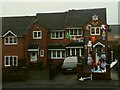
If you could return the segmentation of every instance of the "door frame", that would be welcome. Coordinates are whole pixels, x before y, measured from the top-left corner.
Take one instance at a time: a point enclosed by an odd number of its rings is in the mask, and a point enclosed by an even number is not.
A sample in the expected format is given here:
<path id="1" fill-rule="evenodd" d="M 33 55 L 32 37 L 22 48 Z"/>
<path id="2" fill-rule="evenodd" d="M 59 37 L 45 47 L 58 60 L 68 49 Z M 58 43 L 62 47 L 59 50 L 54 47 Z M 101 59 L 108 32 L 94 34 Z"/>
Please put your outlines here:
<path id="1" fill-rule="evenodd" d="M 96 56 L 97 56 L 96 50 L 98 46 L 102 47 L 102 51 L 101 52 L 103 52 L 105 50 L 104 48 L 105 48 L 105 45 L 100 42 L 98 42 L 97 43 L 93 45 L 93 47 L 95 49 L 95 61 L 97 64 L 98 60 L 96 60 Z M 96 61 L 97 61 L 97 62 Z"/>

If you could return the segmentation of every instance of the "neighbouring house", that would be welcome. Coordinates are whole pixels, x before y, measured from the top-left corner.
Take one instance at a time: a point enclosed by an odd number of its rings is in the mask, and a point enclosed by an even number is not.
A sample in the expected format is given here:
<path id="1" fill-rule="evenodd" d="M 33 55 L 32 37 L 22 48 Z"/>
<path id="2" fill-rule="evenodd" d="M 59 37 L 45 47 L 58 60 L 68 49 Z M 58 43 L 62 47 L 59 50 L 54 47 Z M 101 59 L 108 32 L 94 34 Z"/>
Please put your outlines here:
<path id="1" fill-rule="evenodd" d="M 97 63 L 100 55 L 104 52 L 107 56 L 107 50 L 108 42 L 107 44 L 108 38 L 108 33 L 109 25 L 107 25 L 106 18 L 106 8 L 95 8 L 97 9 L 92 9 L 74 10 L 70 10 L 65 12 L 51 13 L 39 13 L 38 12 L 36 16 L 14 17 L 2 17 L 2 26 L 3 24 L 2 33 L 2 54 L 3 68 L 17 66 L 21 65 L 26 66 L 30 66 L 34 64 L 41 63 L 43 68 L 48 67 L 49 63 L 49 62 L 58 63 L 62 63 L 65 58 L 71 56 L 76 56 L 76 55 L 88 57 L 88 54 L 91 54 L 93 59 L 95 63 Z"/>
<path id="2" fill-rule="evenodd" d="M 111 52 L 110 51 L 111 55 L 108 55 L 112 57 L 110 58 L 111 60 L 113 55 L 114 57 L 112 58 L 117 57 L 115 58 L 120 58 L 119 52 L 120 38 L 120 32 L 119 31 L 120 25 L 110 25 L 110 30 L 108 34 L 108 46 Z"/>

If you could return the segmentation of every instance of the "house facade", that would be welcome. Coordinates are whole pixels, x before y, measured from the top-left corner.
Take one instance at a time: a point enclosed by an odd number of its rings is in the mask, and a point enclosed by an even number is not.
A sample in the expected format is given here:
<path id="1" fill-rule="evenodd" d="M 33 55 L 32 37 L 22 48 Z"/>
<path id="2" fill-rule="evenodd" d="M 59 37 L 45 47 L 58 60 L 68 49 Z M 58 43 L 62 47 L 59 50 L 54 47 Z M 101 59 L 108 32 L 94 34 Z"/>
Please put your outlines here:
<path id="1" fill-rule="evenodd" d="M 41 62 L 43 63 L 43 67 L 47 67 L 50 61 L 51 62 L 56 63 L 63 62 L 63 61 L 66 57 L 73 56 L 78 56 L 76 55 L 88 57 L 88 54 L 91 54 L 93 59 L 95 63 L 97 63 L 99 58 L 102 53 L 105 53 L 107 56 L 107 45 L 108 29 L 109 27 L 106 22 L 106 9 L 104 8 L 98 8 L 100 9 L 95 9 L 75 10 L 70 10 L 66 12 L 56 13 L 39 13 L 38 12 L 36 16 L 20 17 L 3 17 L 2 19 L 3 23 L 2 46 L 2 55 L 3 67 L 20 66 L 30 66 L 31 64 L 35 64 Z"/>

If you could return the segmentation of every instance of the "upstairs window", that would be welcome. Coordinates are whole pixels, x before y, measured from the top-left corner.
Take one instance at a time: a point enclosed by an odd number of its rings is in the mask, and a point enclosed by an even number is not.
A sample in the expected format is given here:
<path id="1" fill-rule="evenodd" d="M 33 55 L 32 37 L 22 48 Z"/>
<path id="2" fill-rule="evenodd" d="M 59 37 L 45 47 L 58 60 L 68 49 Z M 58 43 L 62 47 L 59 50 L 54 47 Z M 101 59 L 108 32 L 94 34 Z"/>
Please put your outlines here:
<path id="1" fill-rule="evenodd" d="M 40 31 L 33 31 L 33 39 L 41 39 L 42 37 L 42 32 Z"/>
<path id="2" fill-rule="evenodd" d="M 69 32 L 70 35 L 73 36 L 82 36 L 83 32 L 81 29 L 70 29 Z"/>
<path id="3" fill-rule="evenodd" d="M 4 38 L 4 41 L 5 45 L 13 45 L 17 44 L 17 37 L 13 36 L 8 36 Z"/>
<path id="4" fill-rule="evenodd" d="M 64 37 L 64 32 L 51 32 L 51 39 L 63 39 Z"/>
<path id="5" fill-rule="evenodd" d="M 93 35 L 100 35 L 100 27 L 91 27 L 90 34 Z"/>
<path id="6" fill-rule="evenodd" d="M 4 59 L 4 66 L 18 66 L 18 56 L 5 56 Z"/>

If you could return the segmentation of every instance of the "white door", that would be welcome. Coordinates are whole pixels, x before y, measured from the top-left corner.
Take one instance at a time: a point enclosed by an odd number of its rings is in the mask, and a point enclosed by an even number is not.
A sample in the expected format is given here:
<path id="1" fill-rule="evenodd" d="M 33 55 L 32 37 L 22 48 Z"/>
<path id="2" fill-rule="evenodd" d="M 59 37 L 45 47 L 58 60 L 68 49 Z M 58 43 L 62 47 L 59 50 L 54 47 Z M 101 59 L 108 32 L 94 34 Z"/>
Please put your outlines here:
<path id="1" fill-rule="evenodd" d="M 37 52 L 32 52 L 30 55 L 30 61 L 33 62 L 37 62 Z"/>
<path id="2" fill-rule="evenodd" d="M 96 54 L 95 52 L 96 56 L 95 54 L 96 58 L 95 56 L 96 62 L 97 64 L 102 53 L 102 47 L 96 47 Z"/>

